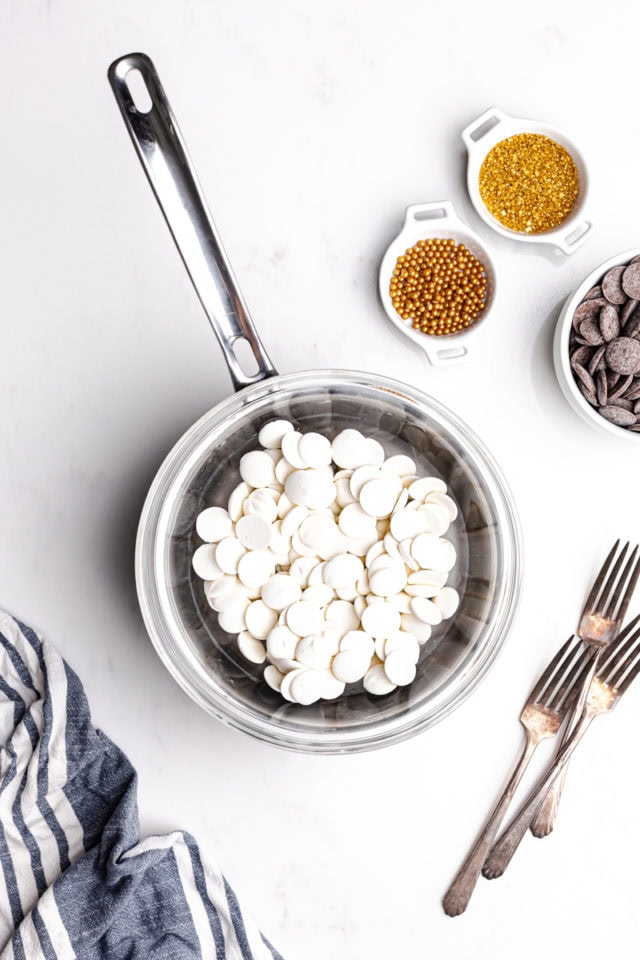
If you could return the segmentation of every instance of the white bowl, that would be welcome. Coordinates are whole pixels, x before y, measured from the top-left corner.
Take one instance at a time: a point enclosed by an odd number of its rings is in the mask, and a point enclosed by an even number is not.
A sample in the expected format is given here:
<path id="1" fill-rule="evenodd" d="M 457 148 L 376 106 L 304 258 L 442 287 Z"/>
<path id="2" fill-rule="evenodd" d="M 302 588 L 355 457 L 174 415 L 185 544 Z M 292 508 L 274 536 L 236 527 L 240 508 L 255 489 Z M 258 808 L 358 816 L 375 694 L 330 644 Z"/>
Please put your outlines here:
<path id="1" fill-rule="evenodd" d="M 585 421 L 601 432 L 639 444 L 640 440 L 640 433 L 636 433 L 614 424 L 602 417 L 587 401 L 579 390 L 571 369 L 569 351 L 569 339 L 574 312 L 590 288 L 598 284 L 605 273 L 612 267 L 627 263 L 635 256 L 640 255 L 640 249 L 636 248 L 617 255 L 601 264 L 592 271 L 578 288 L 567 299 L 559 315 L 554 336 L 553 351 L 554 366 L 560 386 L 565 397 L 576 413 Z"/>
<path id="2" fill-rule="evenodd" d="M 467 181 L 470 198 L 478 214 L 492 229 L 506 237 L 524 242 L 553 245 L 568 255 L 578 249 L 592 233 L 592 222 L 583 216 L 587 200 L 589 180 L 587 168 L 584 159 L 575 144 L 562 133 L 549 125 L 534 120 L 512 117 L 496 107 L 491 107 L 478 117 L 462 131 L 462 139 L 468 151 Z M 524 133 L 532 133 L 546 136 L 563 146 L 570 154 L 578 171 L 579 187 L 578 197 L 571 213 L 558 227 L 543 233 L 530 234 L 509 229 L 492 216 L 483 201 L 478 186 L 480 169 L 487 154 L 497 143 L 509 137 Z"/>
<path id="3" fill-rule="evenodd" d="M 408 206 L 406 210 L 404 223 L 400 232 L 388 247 L 382 260 L 379 272 L 379 293 L 382 305 L 388 318 L 400 332 L 423 349 L 432 365 L 439 366 L 459 362 L 468 358 L 470 345 L 489 316 L 494 305 L 496 286 L 496 272 L 493 260 L 485 244 L 457 215 L 450 200 Z M 438 336 L 426 334 L 414 328 L 410 320 L 403 320 L 394 308 L 389 292 L 390 282 L 398 258 L 419 241 L 433 237 L 448 238 L 464 244 L 470 252 L 484 265 L 487 282 L 486 306 L 477 320 L 463 333 Z"/>

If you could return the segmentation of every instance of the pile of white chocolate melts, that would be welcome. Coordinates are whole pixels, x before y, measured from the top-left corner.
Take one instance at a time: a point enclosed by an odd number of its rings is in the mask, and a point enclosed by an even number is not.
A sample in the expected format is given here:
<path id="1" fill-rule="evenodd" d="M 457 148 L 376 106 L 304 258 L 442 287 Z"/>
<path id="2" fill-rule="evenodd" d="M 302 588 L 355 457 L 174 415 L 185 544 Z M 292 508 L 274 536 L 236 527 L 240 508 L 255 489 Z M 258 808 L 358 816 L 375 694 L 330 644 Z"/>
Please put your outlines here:
<path id="1" fill-rule="evenodd" d="M 343 694 L 346 684 L 362 681 L 367 692 L 381 696 L 413 681 L 421 645 L 429 639 L 432 627 L 454 614 L 460 601 L 455 589 L 444 585 L 457 557 L 452 543 L 443 537 L 458 511 L 440 478 L 417 476 L 415 462 L 405 454 L 387 458 L 381 444 L 353 429 L 342 430 L 333 441 L 318 433 L 299 433 L 288 420 L 274 420 L 262 427 L 258 439 L 263 449 L 248 452 L 239 460 L 241 481 L 232 492 L 226 509 L 214 505 L 197 516 L 196 532 L 204 542 L 193 554 L 193 571 L 205 581 L 205 594 L 224 631 L 237 634 L 238 649 L 251 663 L 268 663 L 263 674 L 267 683 L 288 701 L 306 705 Z"/>

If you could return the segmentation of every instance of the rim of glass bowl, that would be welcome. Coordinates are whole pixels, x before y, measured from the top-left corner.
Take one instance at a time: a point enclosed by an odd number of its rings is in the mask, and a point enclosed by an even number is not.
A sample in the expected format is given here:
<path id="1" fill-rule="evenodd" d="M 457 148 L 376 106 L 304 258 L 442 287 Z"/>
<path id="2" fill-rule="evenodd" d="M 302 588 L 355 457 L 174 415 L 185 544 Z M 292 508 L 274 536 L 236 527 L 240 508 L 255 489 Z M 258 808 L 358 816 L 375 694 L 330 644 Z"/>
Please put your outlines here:
<path id="1" fill-rule="evenodd" d="M 399 742 L 440 721 L 468 697 L 483 679 L 501 651 L 514 618 L 520 594 L 523 566 L 521 531 L 513 497 L 500 468 L 479 438 L 457 415 L 425 393 L 406 384 L 374 374 L 345 370 L 319 370 L 283 375 L 264 380 L 229 397 L 204 414 L 174 445 L 159 469 L 147 495 L 140 518 L 136 543 L 135 568 L 139 604 L 148 634 L 161 661 L 180 686 L 201 708 L 228 725 L 262 741 L 300 752 L 332 754 L 370 750 Z M 179 621 L 169 622 L 171 586 L 164 575 L 169 520 L 177 493 L 182 489 L 183 480 L 208 446 L 212 427 L 240 418 L 247 406 L 266 394 L 279 394 L 284 388 L 291 390 L 298 382 L 308 390 L 315 385 L 324 389 L 344 385 L 370 387 L 397 395 L 403 400 L 426 411 L 448 433 L 457 435 L 491 494 L 499 531 L 503 570 L 493 620 L 487 624 L 482 647 L 462 675 L 455 690 L 446 689 L 435 698 L 397 718 L 391 717 L 355 730 L 332 731 L 325 736 L 313 731 L 288 728 L 281 719 L 269 723 L 237 702 L 221 688 L 213 690 L 206 674 L 184 653 L 174 632 L 181 634 Z"/>

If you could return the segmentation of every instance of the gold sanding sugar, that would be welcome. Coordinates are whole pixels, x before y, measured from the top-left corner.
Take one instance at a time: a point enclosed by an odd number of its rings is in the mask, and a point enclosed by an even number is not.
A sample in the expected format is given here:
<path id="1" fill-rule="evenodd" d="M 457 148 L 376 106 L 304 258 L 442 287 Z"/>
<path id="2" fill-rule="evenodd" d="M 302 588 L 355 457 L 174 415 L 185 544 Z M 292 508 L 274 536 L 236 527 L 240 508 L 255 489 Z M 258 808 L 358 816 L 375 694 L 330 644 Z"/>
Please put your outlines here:
<path id="1" fill-rule="evenodd" d="M 486 301 L 487 280 L 483 265 L 462 243 L 458 244 L 451 238 L 430 238 L 418 242 L 397 259 L 390 283 L 389 294 L 394 307 L 402 319 L 411 321 L 414 328 L 429 335 L 448 335 L 470 326 L 485 307 Z"/>
<path id="2" fill-rule="evenodd" d="M 573 159 L 565 148 L 553 140 L 541 134 L 522 133 L 499 141 L 489 152 L 482 163 L 479 176 L 479 188 L 482 199 L 488 210 L 501 224 L 514 231 L 538 234 L 557 227 L 571 212 L 578 196 L 578 173 Z"/>

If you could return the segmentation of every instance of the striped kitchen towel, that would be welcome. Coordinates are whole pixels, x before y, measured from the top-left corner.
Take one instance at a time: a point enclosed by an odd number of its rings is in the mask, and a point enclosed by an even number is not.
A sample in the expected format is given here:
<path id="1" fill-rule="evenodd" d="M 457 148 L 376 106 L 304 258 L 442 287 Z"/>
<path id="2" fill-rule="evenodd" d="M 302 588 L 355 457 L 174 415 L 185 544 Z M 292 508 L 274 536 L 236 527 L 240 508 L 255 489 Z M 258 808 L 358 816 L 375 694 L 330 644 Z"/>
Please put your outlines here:
<path id="1" fill-rule="evenodd" d="M 230 886 L 218 870 L 204 860 L 193 838 L 182 832 L 140 840 L 136 796 L 137 775 L 126 756 L 100 731 L 93 728 L 81 682 L 48 642 L 11 616 L 0 611 L 0 960 L 196 960 L 283 960 L 244 914 Z"/>

